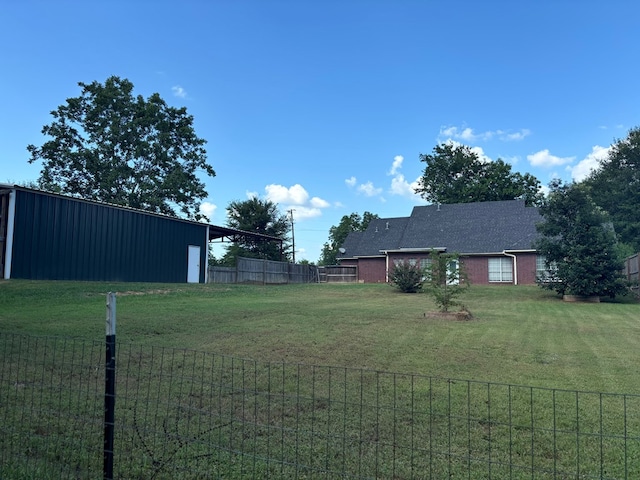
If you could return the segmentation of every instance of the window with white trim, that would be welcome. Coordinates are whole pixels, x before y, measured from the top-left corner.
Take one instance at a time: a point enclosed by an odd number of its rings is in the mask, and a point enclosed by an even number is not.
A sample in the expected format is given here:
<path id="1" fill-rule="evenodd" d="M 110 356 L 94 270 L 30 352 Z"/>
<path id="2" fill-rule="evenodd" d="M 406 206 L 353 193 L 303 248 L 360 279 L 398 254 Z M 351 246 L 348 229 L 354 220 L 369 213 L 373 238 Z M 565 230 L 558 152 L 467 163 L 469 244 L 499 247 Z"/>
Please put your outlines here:
<path id="1" fill-rule="evenodd" d="M 420 261 L 420 267 L 422 270 L 426 270 L 430 268 L 432 263 L 432 259 L 430 258 L 421 258 Z"/>
<path id="2" fill-rule="evenodd" d="M 426 281 L 430 280 L 430 279 L 432 260 L 431 258 L 421 258 L 420 261 L 420 267 L 423 273 L 422 281 Z"/>
<path id="3" fill-rule="evenodd" d="M 557 265 L 553 261 L 547 268 L 546 262 L 546 258 L 542 255 L 536 255 L 536 279 L 543 282 L 548 281 L 554 280 L 556 276 L 557 270 Z"/>
<path id="4" fill-rule="evenodd" d="M 489 258 L 488 263 L 489 282 L 513 282 L 513 264 L 511 258 L 501 257 L 494 258 Z"/>

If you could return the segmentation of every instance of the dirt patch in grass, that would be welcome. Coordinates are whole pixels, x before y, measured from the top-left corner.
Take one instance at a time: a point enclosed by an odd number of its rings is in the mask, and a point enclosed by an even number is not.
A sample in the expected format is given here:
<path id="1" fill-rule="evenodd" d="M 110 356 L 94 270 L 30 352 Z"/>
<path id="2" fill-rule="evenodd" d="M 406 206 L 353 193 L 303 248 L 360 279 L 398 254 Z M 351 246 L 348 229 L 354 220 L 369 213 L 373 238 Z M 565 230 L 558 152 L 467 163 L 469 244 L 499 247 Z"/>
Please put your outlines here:
<path id="1" fill-rule="evenodd" d="M 437 311 L 435 312 L 425 312 L 424 316 L 425 318 L 446 320 L 465 321 L 469 321 L 474 319 L 471 313 L 467 311 L 451 312 L 445 312 Z"/>
<path id="2" fill-rule="evenodd" d="M 154 290 L 138 291 L 132 291 L 116 292 L 116 296 L 129 296 L 136 295 L 134 296 L 147 295 L 155 295 L 166 294 L 175 292 L 179 292 L 181 290 L 159 289 Z"/>

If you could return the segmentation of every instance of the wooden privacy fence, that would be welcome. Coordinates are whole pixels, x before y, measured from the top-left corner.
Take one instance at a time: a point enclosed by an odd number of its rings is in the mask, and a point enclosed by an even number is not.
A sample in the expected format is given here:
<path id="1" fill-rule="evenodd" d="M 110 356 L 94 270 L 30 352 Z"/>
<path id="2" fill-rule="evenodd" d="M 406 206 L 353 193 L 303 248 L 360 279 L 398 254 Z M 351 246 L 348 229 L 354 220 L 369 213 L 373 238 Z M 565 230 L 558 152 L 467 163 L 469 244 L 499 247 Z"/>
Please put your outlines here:
<path id="1" fill-rule="evenodd" d="M 333 266 L 328 266 L 318 267 L 319 273 L 319 280 L 321 283 L 326 282 L 332 283 L 357 282 L 357 266 L 345 266 L 335 265 Z"/>
<path id="2" fill-rule="evenodd" d="M 632 290 L 637 293 L 639 292 L 639 264 L 640 254 L 638 253 L 625 259 L 625 263 L 624 274 L 628 282 L 630 282 Z"/>
<path id="3" fill-rule="evenodd" d="M 259 259 L 239 257 L 237 260 L 236 267 L 227 267 L 209 266 L 209 283 L 237 283 L 270 284 L 307 283 L 316 283 L 319 281 L 318 274 L 318 267 L 314 265 L 302 264 L 296 264 Z"/>

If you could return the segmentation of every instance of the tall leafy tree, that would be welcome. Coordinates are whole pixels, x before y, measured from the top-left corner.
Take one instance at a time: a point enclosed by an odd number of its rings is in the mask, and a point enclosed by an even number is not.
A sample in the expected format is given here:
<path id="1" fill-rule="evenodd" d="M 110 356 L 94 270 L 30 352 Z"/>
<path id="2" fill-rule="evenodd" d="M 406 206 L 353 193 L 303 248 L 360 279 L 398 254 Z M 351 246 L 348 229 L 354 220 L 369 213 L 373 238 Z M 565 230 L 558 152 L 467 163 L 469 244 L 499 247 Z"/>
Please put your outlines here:
<path id="1" fill-rule="evenodd" d="M 227 247 L 222 263 L 226 265 L 235 265 L 237 257 L 257 258 L 269 260 L 280 261 L 288 259 L 290 255 L 290 247 L 288 243 L 288 237 L 291 226 L 289 218 L 279 212 L 277 204 L 254 197 L 245 201 L 232 201 L 227 208 L 227 227 L 279 238 L 283 240 L 283 251 L 280 250 L 280 243 L 256 238 L 245 238 Z"/>
<path id="2" fill-rule="evenodd" d="M 199 172 L 214 178 L 215 172 L 208 163 L 204 147 L 205 141 L 196 135 L 192 116 L 187 114 L 186 108 L 169 107 L 157 92 L 146 98 L 133 94 L 133 85 L 129 80 L 111 76 L 102 84 L 96 81 L 90 84 L 80 83 L 81 95 L 68 100 L 51 113 L 53 121 L 42 129 L 43 134 L 51 138 L 40 146 L 30 145 L 27 148 L 31 155 L 29 162 L 44 161 L 38 184 L 43 189 L 136 208 L 147 211 L 199 220 L 204 217 L 199 211 L 200 203 L 207 195 L 203 181 L 198 177 Z"/>
<path id="3" fill-rule="evenodd" d="M 617 140 L 612 146 L 607 157 L 600 161 L 599 168 L 595 171 L 583 182 L 588 188 L 589 192 L 595 203 L 608 212 L 612 219 L 619 241 L 628 246 L 631 252 L 640 252 L 640 126 L 630 130 L 626 138 Z"/>
<path id="4" fill-rule="evenodd" d="M 529 205 L 539 205 L 543 198 L 540 181 L 529 173 L 523 175 L 518 172 L 511 172 L 511 166 L 500 159 L 492 162 L 484 162 L 468 146 L 445 143 L 435 146 L 432 154 L 420 154 L 420 161 L 427 164 L 415 192 L 431 203 L 439 203 L 443 204 L 522 199 Z"/>
<path id="5" fill-rule="evenodd" d="M 537 227 L 542 236 L 536 243 L 536 250 L 545 257 L 547 268 L 554 273 L 546 278 L 540 285 L 557 293 L 584 296 L 605 296 L 614 297 L 618 294 L 625 292 L 625 286 L 621 277 L 622 265 L 615 246 L 616 239 L 606 214 L 596 206 L 582 185 L 564 184 L 558 180 L 550 184 L 551 192 L 540 210 L 543 220 Z"/>
<path id="6" fill-rule="evenodd" d="M 362 216 L 357 213 L 343 216 L 337 226 L 332 226 L 329 230 L 329 238 L 328 242 L 324 243 L 319 261 L 319 265 L 335 265 L 337 262 L 337 255 L 340 248 L 349 234 L 355 231 L 364 231 L 367 227 L 372 219 L 376 219 L 380 217 L 366 210 Z"/>

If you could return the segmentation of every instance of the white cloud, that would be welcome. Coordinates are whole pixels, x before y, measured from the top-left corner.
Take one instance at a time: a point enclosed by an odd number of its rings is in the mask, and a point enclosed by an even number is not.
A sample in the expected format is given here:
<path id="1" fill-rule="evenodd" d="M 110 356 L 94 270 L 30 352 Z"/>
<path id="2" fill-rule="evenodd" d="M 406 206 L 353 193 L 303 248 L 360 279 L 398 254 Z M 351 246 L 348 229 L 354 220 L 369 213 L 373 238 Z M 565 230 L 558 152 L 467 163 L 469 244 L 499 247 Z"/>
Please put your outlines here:
<path id="1" fill-rule="evenodd" d="M 493 132 L 488 132 L 476 134 L 472 128 L 467 127 L 463 127 L 459 128 L 455 126 L 450 126 L 446 127 L 441 127 L 439 134 L 439 138 L 453 139 L 457 140 L 461 140 L 465 142 L 473 142 L 477 140 L 488 140 L 493 136 Z"/>
<path id="2" fill-rule="evenodd" d="M 485 163 L 488 163 L 493 161 L 492 159 L 485 154 L 483 149 L 481 148 L 483 147 L 475 146 L 470 148 L 471 151 L 477 155 L 479 160 Z"/>
<path id="3" fill-rule="evenodd" d="M 604 147 L 597 145 L 592 147 L 592 151 L 586 157 L 571 168 L 571 175 L 574 181 L 579 182 L 583 180 L 594 170 L 598 168 L 601 160 L 607 157 L 610 151 L 611 147 Z"/>
<path id="4" fill-rule="evenodd" d="M 402 174 L 398 174 L 391 180 L 390 194 L 396 195 L 411 199 L 415 201 L 421 201 L 422 197 L 418 194 L 415 193 L 415 189 L 419 187 L 419 178 L 412 182 L 408 182 Z"/>
<path id="5" fill-rule="evenodd" d="M 381 194 L 383 190 L 382 188 L 375 187 L 371 181 L 357 186 L 356 191 L 370 197 L 376 196 Z M 353 176 L 345 180 L 345 183 L 350 187 L 354 187 L 357 183 L 356 177 Z"/>
<path id="6" fill-rule="evenodd" d="M 502 141 L 517 141 L 522 140 L 531 134 L 530 129 L 521 129 L 517 131 L 504 130 L 500 130 L 480 132 L 475 132 L 472 128 L 464 126 L 459 128 L 455 126 L 441 126 L 438 137 L 439 141 L 445 141 L 449 139 L 461 141 L 468 143 L 479 141 L 487 141 L 496 137 Z"/>
<path id="7" fill-rule="evenodd" d="M 378 195 L 382 193 L 382 189 L 380 188 L 375 187 L 371 181 L 367 182 L 358 186 L 358 191 L 370 197 Z"/>
<path id="8" fill-rule="evenodd" d="M 310 205 L 316 208 L 327 208 L 331 205 L 326 201 L 318 197 L 314 197 L 309 201 Z"/>
<path id="9" fill-rule="evenodd" d="M 322 212 L 320 208 L 316 208 L 312 207 L 296 205 L 295 208 L 289 208 L 286 210 L 293 210 L 294 221 L 298 221 L 318 217 L 322 215 Z"/>
<path id="10" fill-rule="evenodd" d="M 398 155 L 394 157 L 394 160 L 391 168 L 389 172 L 389 175 L 395 175 L 398 170 L 402 167 L 402 165 L 404 158 L 402 155 Z"/>
<path id="11" fill-rule="evenodd" d="M 353 176 L 345 180 L 346 185 L 347 185 L 350 187 L 352 187 L 356 185 L 357 181 L 356 177 L 353 177 Z"/>
<path id="12" fill-rule="evenodd" d="M 214 204 L 209 202 L 203 202 L 200 206 L 200 212 L 209 218 L 209 219 L 213 218 L 213 216 L 217 208 L 218 207 Z"/>
<path id="13" fill-rule="evenodd" d="M 543 194 L 544 196 L 548 196 L 549 192 L 550 194 L 550 189 L 549 187 L 545 185 L 541 185 L 540 190 Z"/>
<path id="14" fill-rule="evenodd" d="M 172 87 L 172 91 L 174 95 L 175 96 L 181 98 L 186 98 L 187 94 L 186 90 L 182 87 L 178 85 Z"/>
<path id="15" fill-rule="evenodd" d="M 550 154 L 549 149 L 545 149 L 532 154 L 526 156 L 532 166 L 539 167 L 551 167 L 555 166 L 564 165 L 572 162 L 576 157 L 560 157 Z"/>
<path id="16" fill-rule="evenodd" d="M 418 186 L 419 178 L 412 182 L 408 182 L 405 177 L 400 171 L 404 158 L 403 156 L 397 154 L 394 158 L 392 166 L 388 174 L 393 176 L 389 190 L 389 194 L 399 196 L 411 199 L 415 201 L 420 201 L 421 197 L 415 193 L 415 190 Z"/>
<path id="17" fill-rule="evenodd" d="M 310 197 L 309 193 L 300 184 L 296 184 L 290 187 L 276 184 L 270 184 L 265 187 L 265 199 L 278 205 L 279 209 L 282 213 L 292 210 L 295 221 L 318 217 L 322 215 L 322 210 L 331 206 L 329 202 L 319 197 Z M 259 197 L 255 192 L 247 192 L 247 198 Z"/>
<path id="18" fill-rule="evenodd" d="M 501 139 L 507 141 L 518 141 L 522 140 L 526 137 L 532 133 L 529 129 L 522 129 L 518 132 L 510 133 L 505 133 L 501 135 Z"/>
<path id="19" fill-rule="evenodd" d="M 265 187 L 266 195 L 267 199 L 275 203 L 286 203 L 296 205 L 302 205 L 308 200 L 309 196 L 308 192 L 299 184 L 294 185 L 288 188 L 282 185 L 270 184 Z"/>

